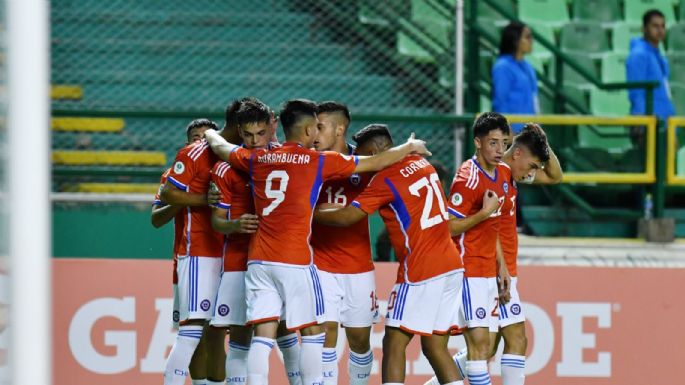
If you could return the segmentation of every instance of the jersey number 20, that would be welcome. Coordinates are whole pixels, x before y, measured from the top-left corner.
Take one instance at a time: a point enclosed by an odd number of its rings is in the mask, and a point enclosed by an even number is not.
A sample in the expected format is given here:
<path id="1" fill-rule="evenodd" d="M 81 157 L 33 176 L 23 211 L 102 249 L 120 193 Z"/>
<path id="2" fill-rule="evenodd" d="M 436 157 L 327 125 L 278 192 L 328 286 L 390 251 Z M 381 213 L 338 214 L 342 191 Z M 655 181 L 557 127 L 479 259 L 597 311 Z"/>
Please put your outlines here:
<path id="1" fill-rule="evenodd" d="M 442 197 L 439 178 L 436 173 L 432 173 L 429 177 L 424 177 L 409 186 L 409 190 L 412 195 L 419 197 L 421 197 L 420 190 L 425 187 L 427 191 L 425 198 L 423 210 L 420 223 L 421 225 L 421 229 L 429 228 L 449 219 Z M 433 203 L 436 199 L 441 213 L 430 217 L 432 211 Z"/>

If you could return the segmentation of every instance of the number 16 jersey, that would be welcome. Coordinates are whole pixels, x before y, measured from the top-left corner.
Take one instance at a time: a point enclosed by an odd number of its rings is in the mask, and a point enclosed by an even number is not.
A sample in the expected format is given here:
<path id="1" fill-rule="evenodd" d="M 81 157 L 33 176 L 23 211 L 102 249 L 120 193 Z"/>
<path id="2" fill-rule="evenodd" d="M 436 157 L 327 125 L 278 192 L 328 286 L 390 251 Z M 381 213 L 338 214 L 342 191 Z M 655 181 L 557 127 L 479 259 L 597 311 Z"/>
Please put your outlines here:
<path id="1" fill-rule="evenodd" d="M 265 263 L 299 265 L 312 265 L 313 255 L 310 245 L 311 227 L 313 211 L 324 181 L 332 179 L 349 177 L 354 171 L 358 160 L 357 156 L 347 156 L 334 152 L 318 152 L 304 147 L 296 143 L 286 142 L 280 147 L 255 151 L 237 148 L 231 153 L 228 160 L 232 167 L 247 172 L 250 176 L 256 213 L 259 217 L 259 226 L 250 246 L 248 263 Z"/>

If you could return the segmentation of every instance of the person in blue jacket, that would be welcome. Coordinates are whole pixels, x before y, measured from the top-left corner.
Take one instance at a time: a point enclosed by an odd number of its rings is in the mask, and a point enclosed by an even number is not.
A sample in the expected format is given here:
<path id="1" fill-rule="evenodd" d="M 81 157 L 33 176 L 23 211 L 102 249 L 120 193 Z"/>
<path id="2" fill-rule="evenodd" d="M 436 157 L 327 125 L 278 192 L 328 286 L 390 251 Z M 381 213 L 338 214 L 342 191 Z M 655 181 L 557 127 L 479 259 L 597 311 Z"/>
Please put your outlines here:
<path id="1" fill-rule="evenodd" d="M 645 81 L 654 80 L 660 82 L 659 88 L 654 89 L 653 100 L 654 114 L 660 119 L 666 119 L 674 114 L 674 108 L 671 100 L 670 89 L 668 81 L 669 73 L 668 62 L 659 50 L 659 43 L 665 39 L 666 31 L 664 14 L 658 10 L 654 9 L 646 12 L 643 16 L 643 37 L 632 39 L 630 43 L 630 52 L 626 62 L 626 81 Z M 646 90 L 636 88 L 628 90 L 632 115 L 644 115 L 646 107 Z"/>
<path id="2" fill-rule="evenodd" d="M 525 24 L 518 22 L 512 22 L 502 30 L 499 48 L 499 56 L 492 69 L 492 103 L 493 111 L 501 113 L 534 115 L 539 113 L 537 79 L 535 71 L 532 65 L 524 59 L 525 55 L 532 52 L 533 40 L 531 30 Z M 512 124 L 513 133 L 517 134 L 522 128 L 523 124 Z"/>

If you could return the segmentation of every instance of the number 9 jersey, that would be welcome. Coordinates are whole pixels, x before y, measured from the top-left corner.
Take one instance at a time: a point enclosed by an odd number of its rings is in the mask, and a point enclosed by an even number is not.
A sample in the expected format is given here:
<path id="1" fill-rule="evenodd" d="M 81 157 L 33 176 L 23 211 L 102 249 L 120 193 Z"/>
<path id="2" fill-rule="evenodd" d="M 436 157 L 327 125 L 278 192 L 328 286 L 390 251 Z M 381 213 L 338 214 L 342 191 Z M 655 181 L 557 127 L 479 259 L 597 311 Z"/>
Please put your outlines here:
<path id="1" fill-rule="evenodd" d="M 426 159 L 417 155 L 407 157 L 402 161 L 378 172 L 372 179 L 366 189 L 351 204 L 369 214 L 378 210 L 386 225 L 396 256 L 400 263 L 396 283 L 421 283 L 462 269 L 462 264 L 455 246 L 451 241 L 448 224 L 448 217 L 443 190 L 435 169 Z"/>
<path id="2" fill-rule="evenodd" d="M 296 143 L 286 142 L 282 146 L 273 149 L 249 150 L 242 148 L 237 148 L 230 154 L 229 161 L 232 167 L 249 173 L 252 185 L 255 209 L 259 219 L 259 227 L 250 246 L 248 264 L 257 262 L 278 264 L 301 265 L 309 265 L 313 263 L 313 254 L 310 246 L 311 226 L 313 211 L 324 181 L 332 179 L 345 178 L 353 174 L 359 159 L 355 156 L 347 156 L 334 152 L 319 152 L 305 148 Z"/>

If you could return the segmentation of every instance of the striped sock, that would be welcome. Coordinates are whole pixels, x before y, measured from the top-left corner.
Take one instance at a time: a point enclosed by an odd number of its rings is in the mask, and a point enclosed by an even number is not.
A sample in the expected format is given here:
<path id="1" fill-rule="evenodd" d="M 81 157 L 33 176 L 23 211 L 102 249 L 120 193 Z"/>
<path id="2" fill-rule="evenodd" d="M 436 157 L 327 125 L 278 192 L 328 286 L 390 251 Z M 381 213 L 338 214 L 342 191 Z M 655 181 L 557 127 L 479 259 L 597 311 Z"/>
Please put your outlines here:
<path id="1" fill-rule="evenodd" d="M 191 379 L 191 384 L 194 385 L 205 385 L 207 384 L 207 380 L 205 379 Z"/>
<path id="2" fill-rule="evenodd" d="M 302 336 L 302 346 L 300 352 L 300 370 L 302 385 L 321 385 L 322 381 L 322 354 L 325 337 L 325 333 L 320 333 L 320 334 L 308 336 Z"/>
<path id="3" fill-rule="evenodd" d="M 459 370 L 462 377 L 462 378 L 466 378 L 466 373 L 465 371 L 467 355 L 467 349 L 468 348 L 464 347 L 458 353 L 453 356 L 453 358 Z"/>
<path id="4" fill-rule="evenodd" d="M 176 340 L 167 360 L 164 373 L 164 385 L 183 385 L 188 372 L 188 368 L 194 352 L 198 345 L 203 332 L 203 325 L 184 325 L 179 328 Z"/>
<path id="5" fill-rule="evenodd" d="M 324 346 L 322 354 L 323 381 L 323 385 L 337 385 L 338 379 L 338 372 L 337 353 L 335 348 L 325 348 Z"/>
<path id="6" fill-rule="evenodd" d="M 297 334 L 296 333 L 292 333 L 285 336 L 279 337 L 277 340 L 279 348 L 283 356 L 284 364 L 289 383 L 289 385 L 302 385 L 299 366 L 300 354 L 300 346 Z"/>
<path id="7" fill-rule="evenodd" d="M 229 342 L 229 351 L 226 363 L 226 384 L 244 385 L 247 380 L 247 360 L 249 349 L 249 347 L 240 345 L 240 344 L 233 342 Z"/>
<path id="8" fill-rule="evenodd" d="M 485 360 L 481 360 L 477 361 L 466 361 L 466 371 L 468 379 L 470 385 L 491 385 L 490 374 L 489 376 L 487 361 Z"/>
<path id="9" fill-rule="evenodd" d="M 523 385 L 525 380 L 524 369 L 525 371 L 525 356 L 509 354 L 503 354 L 501 360 L 502 381 L 503 385 Z"/>
<path id="10" fill-rule="evenodd" d="M 274 345 L 274 340 L 266 337 L 260 337 L 254 336 L 252 341 L 248 355 L 247 364 L 247 382 L 252 385 L 264 385 L 268 384 L 269 365 L 268 365 L 270 353 Z"/>
<path id="11" fill-rule="evenodd" d="M 367 385 L 369 381 L 371 371 L 373 363 L 373 351 L 371 350 L 361 354 L 356 353 L 350 350 L 348 370 L 350 381 L 350 385 Z"/>

